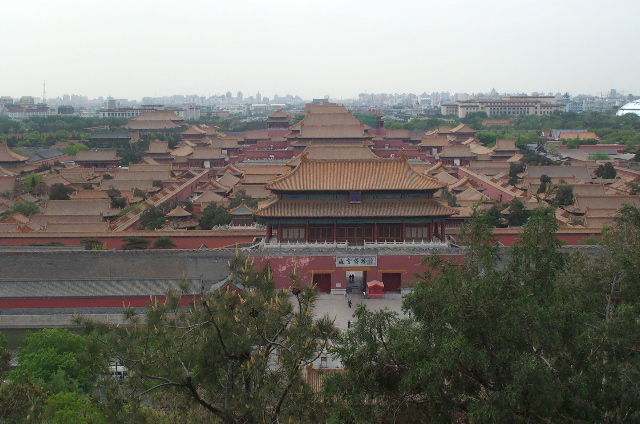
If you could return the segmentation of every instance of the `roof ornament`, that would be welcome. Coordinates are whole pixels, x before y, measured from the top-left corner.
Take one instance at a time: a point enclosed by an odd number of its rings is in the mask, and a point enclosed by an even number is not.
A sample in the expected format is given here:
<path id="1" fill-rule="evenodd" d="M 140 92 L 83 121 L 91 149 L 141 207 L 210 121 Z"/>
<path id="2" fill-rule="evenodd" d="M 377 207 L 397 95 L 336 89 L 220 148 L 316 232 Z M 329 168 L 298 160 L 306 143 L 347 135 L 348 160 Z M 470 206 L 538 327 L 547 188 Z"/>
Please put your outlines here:
<path id="1" fill-rule="evenodd" d="M 307 151 L 304 151 L 300 156 L 300 162 L 307 162 L 308 160 L 308 155 L 309 155 Z"/>

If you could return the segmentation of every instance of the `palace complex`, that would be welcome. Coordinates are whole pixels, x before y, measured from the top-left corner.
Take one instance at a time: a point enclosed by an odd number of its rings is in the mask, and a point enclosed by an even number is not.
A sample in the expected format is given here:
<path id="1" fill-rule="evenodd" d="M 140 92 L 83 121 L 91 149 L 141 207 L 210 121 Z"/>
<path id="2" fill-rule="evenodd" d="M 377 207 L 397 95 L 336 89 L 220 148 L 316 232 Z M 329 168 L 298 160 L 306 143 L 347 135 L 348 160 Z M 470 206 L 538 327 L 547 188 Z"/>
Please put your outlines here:
<path id="1" fill-rule="evenodd" d="M 553 205 L 561 239 L 569 246 L 599 235 L 623 203 L 639 204 L 634 185 L 640 174 L 628 165 L 630 158 L 622 145 L 584 145 L 568 150 L 562 140 L 596 137 L 582 129 L 555 130 L 546 136 L 547 145 L 556 148 L 559 166 L 524 166 L 522 152 L 513 139 L 500 139 L 488 147 L 477 139 L 475 130 L 464 123 L 421 132 L 384 128 L 381 116 L 375 116 L 375 127 L 367 126 L 341 105 L 323 102 L 306 105 L 301 121 L 281 110 L 266 118 L 266 129 L 227 134 L 210 125 L 190 125 L 169 109 L 148 110 L 132 118 L 122 131 L 93 133 L 84 143 L 91 148 L 68 158 L 55 147 L 40 151 L 17 153 L 0 142 L 0 250 L 19 252 L 45 249 L 48 255 L 60 255 L 66 261 L 85 246 L 101 249 L 81 259 L 101 263 L 94 276 L 88 263 L 79 277 L 85 281 L 65 288 L 56 302 L 40 304 L 78 306 L 73 293 L 84 283 L 83 297 L 99 308 L 113 308 L 113 295 L 127 279 L 138 281 L 146 276 L 125 265 L 130 257 L 142 262 L 146 256 L 122 251 L 135 235 L 151 247 L 167 240 L 182 252 L 197 251 L 200 262 L 210 253 L 227 258 L 237 251 L 252 258 L 257 266 L 270 265 L 278 287 L 289 287 L 292 273 L 304 284 L 315 284 L 320 291 L 334 294 L 367 292 L 370 284 L 388 294 L 411 288 L 413 276 L 425 270 L 422 259 L 433 254 L 457 258 L 465 253 L 458 245 L 459 226 L 470 216 L 474 207 L 498 209 L 496 237 L 505 247 L 514 243 L 520 230 L 512 218 L 514 202 L 519 201 L 526 212 L 542 205 Z M 18 271 L 0 279 L 21 302 L 3 299 L 3 309 L 31 304 L 48 295 L 46 280 L 73 277 L 65 271 L 76 268 L 35 267 L 27 291 L 17 289 Z M 175 282 L 181 273 L 144 265 L 153 281 L 130 286 L 125 293 L 136 302 L 161 290 L 162 280 Z M 194 283 L 192 296 L 217 285 L 227 260 L 215 261 L 215 272 L 186 262 L 181 268 Z M 204 230 L 199 220 L 212 204 L 228 210 L 232 223 Z M 152 137 L 140 162 L 121 167 L 122 151 Z M 150 210 L 162 211 L 156 230 L 144 229 L 144 213 Z M 559 186 L 572 194 L 560 204 L 553 201 Z M 48 199 L 63 186 L 69 200 Z M 590 159 L 597 152 L 611 158 L 605 162 Z M 114 261 L 107 279 L 104 274 L 105 264 Z M 20 263 L 21 254 L 12 256 L 12 266 Z M 51 282 L 51 287 L 66 287 L 64 282 Z M 149 261 L 159 257 L 149 251 Z M 23 204 L 35 205 L 27 212 Z M 496 125 L 511 125 L 510 119 Z M 602 173 L 606 162 L 610 173 Z M 101 291 L 103 285 L 115 288 Z"/>

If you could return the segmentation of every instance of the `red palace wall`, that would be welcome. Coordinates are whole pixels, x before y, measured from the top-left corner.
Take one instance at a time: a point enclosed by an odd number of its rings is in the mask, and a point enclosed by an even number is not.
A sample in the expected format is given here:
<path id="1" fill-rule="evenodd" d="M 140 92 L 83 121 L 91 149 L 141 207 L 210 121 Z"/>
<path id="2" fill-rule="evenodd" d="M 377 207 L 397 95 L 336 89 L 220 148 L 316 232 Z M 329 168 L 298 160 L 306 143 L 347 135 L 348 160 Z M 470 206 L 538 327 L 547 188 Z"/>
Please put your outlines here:
<path id="1" fill-rule="evenodd" d="M 347 271 L 366 271 L 365 281 L 377 280 L 382 281 L 384 273 L 401 273 L 402 286 L 407 286 L 414 278 L 414 274 L 426 271 L 428 267 L 420 263 L 426 255 L 395 255 L 384 256 L 377 256 L 377 266 L 355 266 L 340 267 L 336 266 L 336 256 L 256 256 L 252 258 L 257 269 L 262 269 L 268 262 L 272 269 L 277 288 L 285 288 L 290 287 L 291 283 L 290 275 L 294 272 L 303 284 L 311 284 L 313 274 L 331 274 L 331 289 L 346 289 Z M 453 258 L 458 261 L 462 260 L 463 256 L 442 256 Z M 343 256 L 358 256 L 358 255 L 346 254 Z"/>
<path id="2" fill-rule="evenodd" d="M 152 297 L 146 295 L 143 297 L 84 297 L 62 298 L 16 298 L 12 299 L 8 298 L 0 298 L 0 308 L 5 309 L 19 309 L 26 308 L 35 309 L 58 308 L 113 308 L 136 307 L 145 307 L 150 304 Z M 192 301 L 200 299 L 198 297 L 182 297 L 180 302 L 181 306 L 188 306 Z M 165 300 L 165 296 L 158 296 L 153 298 L 160 302 Z"/>

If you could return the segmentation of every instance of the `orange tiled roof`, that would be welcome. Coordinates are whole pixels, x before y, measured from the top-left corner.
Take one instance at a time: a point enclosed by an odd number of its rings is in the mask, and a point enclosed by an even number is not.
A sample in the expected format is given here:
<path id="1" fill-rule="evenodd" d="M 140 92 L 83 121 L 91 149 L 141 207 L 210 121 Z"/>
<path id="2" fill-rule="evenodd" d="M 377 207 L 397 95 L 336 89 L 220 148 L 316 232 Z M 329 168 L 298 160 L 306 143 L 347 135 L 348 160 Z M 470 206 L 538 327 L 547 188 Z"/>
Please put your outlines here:
<path id="1" fill-rule="evenodd" d="M 118 161 L 122 158 L 117 155 L 116 150 L 96 150 L 78 151 L 75 157 L 75 162 L 90 161 Z"/>
<path id="2" fill-rule="evenodd" d="M 203 159 L 218 159 L 226 157 L 221 153 L 221 148 L 209 147 L 196 147 L 192 153 L 189 157 L 189 159 L 196 159 L 194 160 Z"/>
<path id="3" fill-rule="evenodd" d="M 405 200 L 401 201 L 393 200 L 364 200 L 360 203 L 353 204 L 348 201 L 332 200 L 312 201 L 314 200 L 297 201 L 293 200 L 268 202 L 255 212 L 254 215 L 265 217 L 292 217 L 333 218 L 356 217 L 360 218 L 369 217 L 392 217 L 403 216 L 407 217 L 414 216 L 418 217 L 431 216 L 449 216 L 457 213 L 454 209 L 444 205 L 433 199 L 427 200 Z"/>
<path id="4" fill-rule="evenodd" d="M 181 134 L 188 135 L 203 135 L 207 133 L 196 125 L 191 125 L 190 127 L 185 130 L 181 132 Z"/>
<path id="5" fill-rule="evenodd" d="M 453 128 L 452 128 L 450 132 L 455 133 L 459 133 L 457 132 L 464 133 L 476 133 L 476 130 L 473 129 L 465 124 L 459 124 L 459 125 Z"/>
<path id="6" fill-rule="evenodd" d="M 15 163 L 26 162 L 29 158 L 26 156 L 21 155 L 14 152 L 9 148 L 6 141 L 2 141 L 0 144 L 0 162 Z"/>
<path id="7" fill-rule="evenodd" d="M 494 149 L 494 152 L 503 151 L 507 151 L 511 152 L 512 151 L 517 152 L 519 149 L 516 147 L 514 139 L 497 139 L 496 142 Z"/>
<path id="8" fill-rule="evenodd" d="M 363 145 L 337 145 L 307 146 L 303 153 L 287 161 L 287 165 L 292 166 L 296 166 L 301 162 L 301 158 L 306 152 L 308 159 L 368 159 L 375 158 L 376 156 L 367 145 L 361 144 Z"/>
<path id="9" fill-rule="evenodd" d="M 269 182 L 267 188 L 278 191 L 350 191 L 373 190 L 435 190 L 445 186 L 441 183 L 426 175 L 419 173 L 413 169 L 405 158 L 399 158 L 389 159 L 385 158 L 338 160 L 311 160 L 303 158 L 302 162 L 292 171 Z"/>
<path id="10" fill-rule="evenodd" d="M 439 155 L 439 157 L 444 158 L 470 158 L 478 156 L 470 150 L 472 149 L 467 145 L 449 145 L 447 146 L 443 146 L 442 152 Z"/>
<path id="11" fill-rule="evenodd" d="M 178 205 L 173 209 L 173 210 L 166 214 L 167 217 L 187 217 L 192 215 L 191 213 L 185 210 L 182 206 Z"/>
<path id="12" fill-rule="evenodd" d="M 168 147 L 168 142 L 166 141 L 155 141 L 149 143 L 149 146 L 145 153 L 154 154 L 167 154 L 171 151 Z"/>
<path id="13" fill-rule="evenodd" d="M 226 198 L 223 197 L 211 190 L 207 190 L 203 192 L 203 193 L 192 200 L 192 203 L 209 203 L 213 202 L 216 203 L 220 202 Z"/>

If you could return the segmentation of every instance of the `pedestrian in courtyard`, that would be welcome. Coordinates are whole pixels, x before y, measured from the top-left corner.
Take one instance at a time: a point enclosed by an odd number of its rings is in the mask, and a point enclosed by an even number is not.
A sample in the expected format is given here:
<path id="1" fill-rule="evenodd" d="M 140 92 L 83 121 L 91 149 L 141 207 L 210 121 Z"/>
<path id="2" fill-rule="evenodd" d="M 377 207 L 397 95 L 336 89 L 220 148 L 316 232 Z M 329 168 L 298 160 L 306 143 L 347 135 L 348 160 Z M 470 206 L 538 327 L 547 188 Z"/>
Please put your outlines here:
<path id="1" fill-rule="evenodd" d="M 352 300 L 350 299 L 348 299 L 348 307 L 351 308 L 352 306 Z"/>

